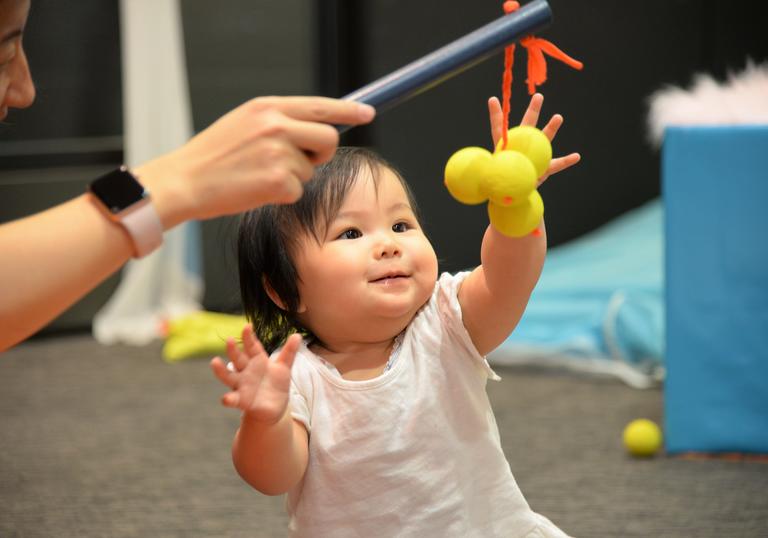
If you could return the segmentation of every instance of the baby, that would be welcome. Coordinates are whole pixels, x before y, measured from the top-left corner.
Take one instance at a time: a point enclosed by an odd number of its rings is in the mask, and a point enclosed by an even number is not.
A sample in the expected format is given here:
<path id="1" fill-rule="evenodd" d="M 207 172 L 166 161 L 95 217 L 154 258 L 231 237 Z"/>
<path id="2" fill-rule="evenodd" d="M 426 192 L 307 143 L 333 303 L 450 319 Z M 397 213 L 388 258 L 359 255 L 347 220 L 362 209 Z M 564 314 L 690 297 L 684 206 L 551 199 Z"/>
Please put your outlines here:
<path id="1" fill-rule="evenodd" d="M 232 448 L 235 467 L 246 482 L 267 495 L 287 493 L 290 537 L 560 537 L 567 536 L 548 519 L 532 511 L 520 492 L 501 447 L 498 430 L 485 388 L 488 379 L 498 379 L 484 357 L 507 338 L 520 319 L 543 266 L 547 244 L 542 222 L 538 233 L 510 239 L 489 226 L 481 244 L 481 265 L 472 271 L 438 276 L 437 256 L 420 225 L 415 200 L 404 178 L 371 150 L 341 147 L 332 161 L 320 167 L 299 201 L 292 205 L 268 206 L 247 213 L 241 221 L 238 244 L 241 291 L 245 312 L 252 324 L 243 329 L 242 347 L 228 341 L 229 368 L 219 357 L 212 361 L 213 372 L 230 389 L 222 403 L 244 412 Z M 489 101 L 494 146 L 502 134 L 502 115 L 497 98 Z M 535 126 L 544 97 L 535 94 L 521 123 Z M 578 153 L 552 160 L 547 176 L 579 161 Z M 563 121 L 558 114 L 542 129 L 551 141 Z"/>

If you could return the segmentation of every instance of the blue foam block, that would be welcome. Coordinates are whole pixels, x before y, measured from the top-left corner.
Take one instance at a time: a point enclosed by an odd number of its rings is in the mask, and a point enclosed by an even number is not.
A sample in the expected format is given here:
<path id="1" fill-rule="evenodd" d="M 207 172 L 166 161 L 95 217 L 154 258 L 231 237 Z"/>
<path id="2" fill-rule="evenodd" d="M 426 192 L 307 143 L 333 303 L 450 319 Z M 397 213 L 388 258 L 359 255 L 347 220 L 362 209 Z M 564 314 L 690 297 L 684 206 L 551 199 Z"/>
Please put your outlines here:
<path id="1" fill-rule="evenodd" d="M 731 127 L 677 127 L 666 130 L 662 154 L 662 178 L 665 213 L 666 341 L 665 426 L 666 450 L 671 453 L 690 451 L 768 453 L 768 126 L 735 126 Z"/>

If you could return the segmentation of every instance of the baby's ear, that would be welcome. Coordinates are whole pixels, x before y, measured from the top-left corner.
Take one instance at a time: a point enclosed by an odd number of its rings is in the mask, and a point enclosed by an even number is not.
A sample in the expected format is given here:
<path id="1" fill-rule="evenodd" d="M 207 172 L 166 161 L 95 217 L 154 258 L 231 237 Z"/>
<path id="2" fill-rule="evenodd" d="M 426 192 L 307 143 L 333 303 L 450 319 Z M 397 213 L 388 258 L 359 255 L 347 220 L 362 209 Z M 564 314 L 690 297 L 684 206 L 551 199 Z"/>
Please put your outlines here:
<path id="1" fill-rule="evenodd" d="M 279 308 L 284 311 L 288 311 L 287 310 L 285 303 L 274 289 L 268 279 L 264 275 L 262 278 L 262 283 L 265 290 L 271 301 Z M 304 305 L 300 303 L 297 312 L 300 313 L 304 311 L 305 309 Z"/>
<path id="2" fill-rule="evenodd" d="M 270 299 L 276 306 L 282 310 L 286 310 L 285 304 L 280 297 L 275 291 L 268 279 L 264 275 L 262 278 L 262 283 L 263 287 Z"/>

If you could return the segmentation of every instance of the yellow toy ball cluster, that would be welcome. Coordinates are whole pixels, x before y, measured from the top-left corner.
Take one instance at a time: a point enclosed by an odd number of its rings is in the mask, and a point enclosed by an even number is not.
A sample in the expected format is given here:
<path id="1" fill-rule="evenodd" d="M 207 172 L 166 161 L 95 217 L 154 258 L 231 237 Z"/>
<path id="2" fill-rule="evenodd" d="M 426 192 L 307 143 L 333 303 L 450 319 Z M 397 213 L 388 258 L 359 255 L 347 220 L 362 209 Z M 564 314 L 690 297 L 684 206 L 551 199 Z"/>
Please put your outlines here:
<path id="1" fill-rule="evenodd" d="M 454 153 L 445 166 L 445 184 L 450 194 L 460 202 L 472 205 L 488 201 L 488 212 L 491 223 L 496 229 L 507 236 L 520 237 L 527 235 L 537 228 L 543 216 L 543 203 L 536 189 L 537 181 L 547 170 L 552 156 L 551 144 L 543 132 L 533 127 L 519 126 L 508 131 L 508 144 L 503 150 L 501 140 L 493 154 L 481 147 L 466 147 Z"/>
<path id="2" fill-rule="evenodd" d="M 526 155 L 531 161 L 536 171 L 536 178 L 541 177 L 546 171 L 550 163 L 552 156 L 552 149 L 549 140 L 543 132 L 535 127 L 527 126 L 518 126 L 508 131 L 507 136 L 507 144 L 506 149 L 512 149 L 520 152 Z M 501 151 L 504 143 L 502 138 L 497 144 L 496 151 Z"/>
<path id="3" fill-rule="evenodd" d="M 637 419 L 630 422 L 625 428 L 623 432 L 623 442 L 625 447 L 630 454 L 637 457 L 649 457 L 653 456 L 660 450 L 662 443 L 662 433 L 658 425 L 654 422 L 648 419 Z"/>

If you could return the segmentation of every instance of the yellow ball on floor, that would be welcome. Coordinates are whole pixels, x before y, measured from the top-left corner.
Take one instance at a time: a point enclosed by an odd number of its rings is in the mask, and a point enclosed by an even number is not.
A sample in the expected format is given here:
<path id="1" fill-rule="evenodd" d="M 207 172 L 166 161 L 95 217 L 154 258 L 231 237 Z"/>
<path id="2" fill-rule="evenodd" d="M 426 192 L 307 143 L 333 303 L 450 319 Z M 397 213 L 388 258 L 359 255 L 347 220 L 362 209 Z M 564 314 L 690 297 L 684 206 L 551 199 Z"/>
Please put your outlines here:
<path id="1" fill-rule="evenodd" d="M 630 422 L 625 428 L 623 434 L 623 441 L 628 452 L 634 456 L 643 457 L 649 457 L 655 455 L 661 447 L 662 441 L 662 434 L 660 429 L 656 423 L 647 419 L 637 419 Z"/>

